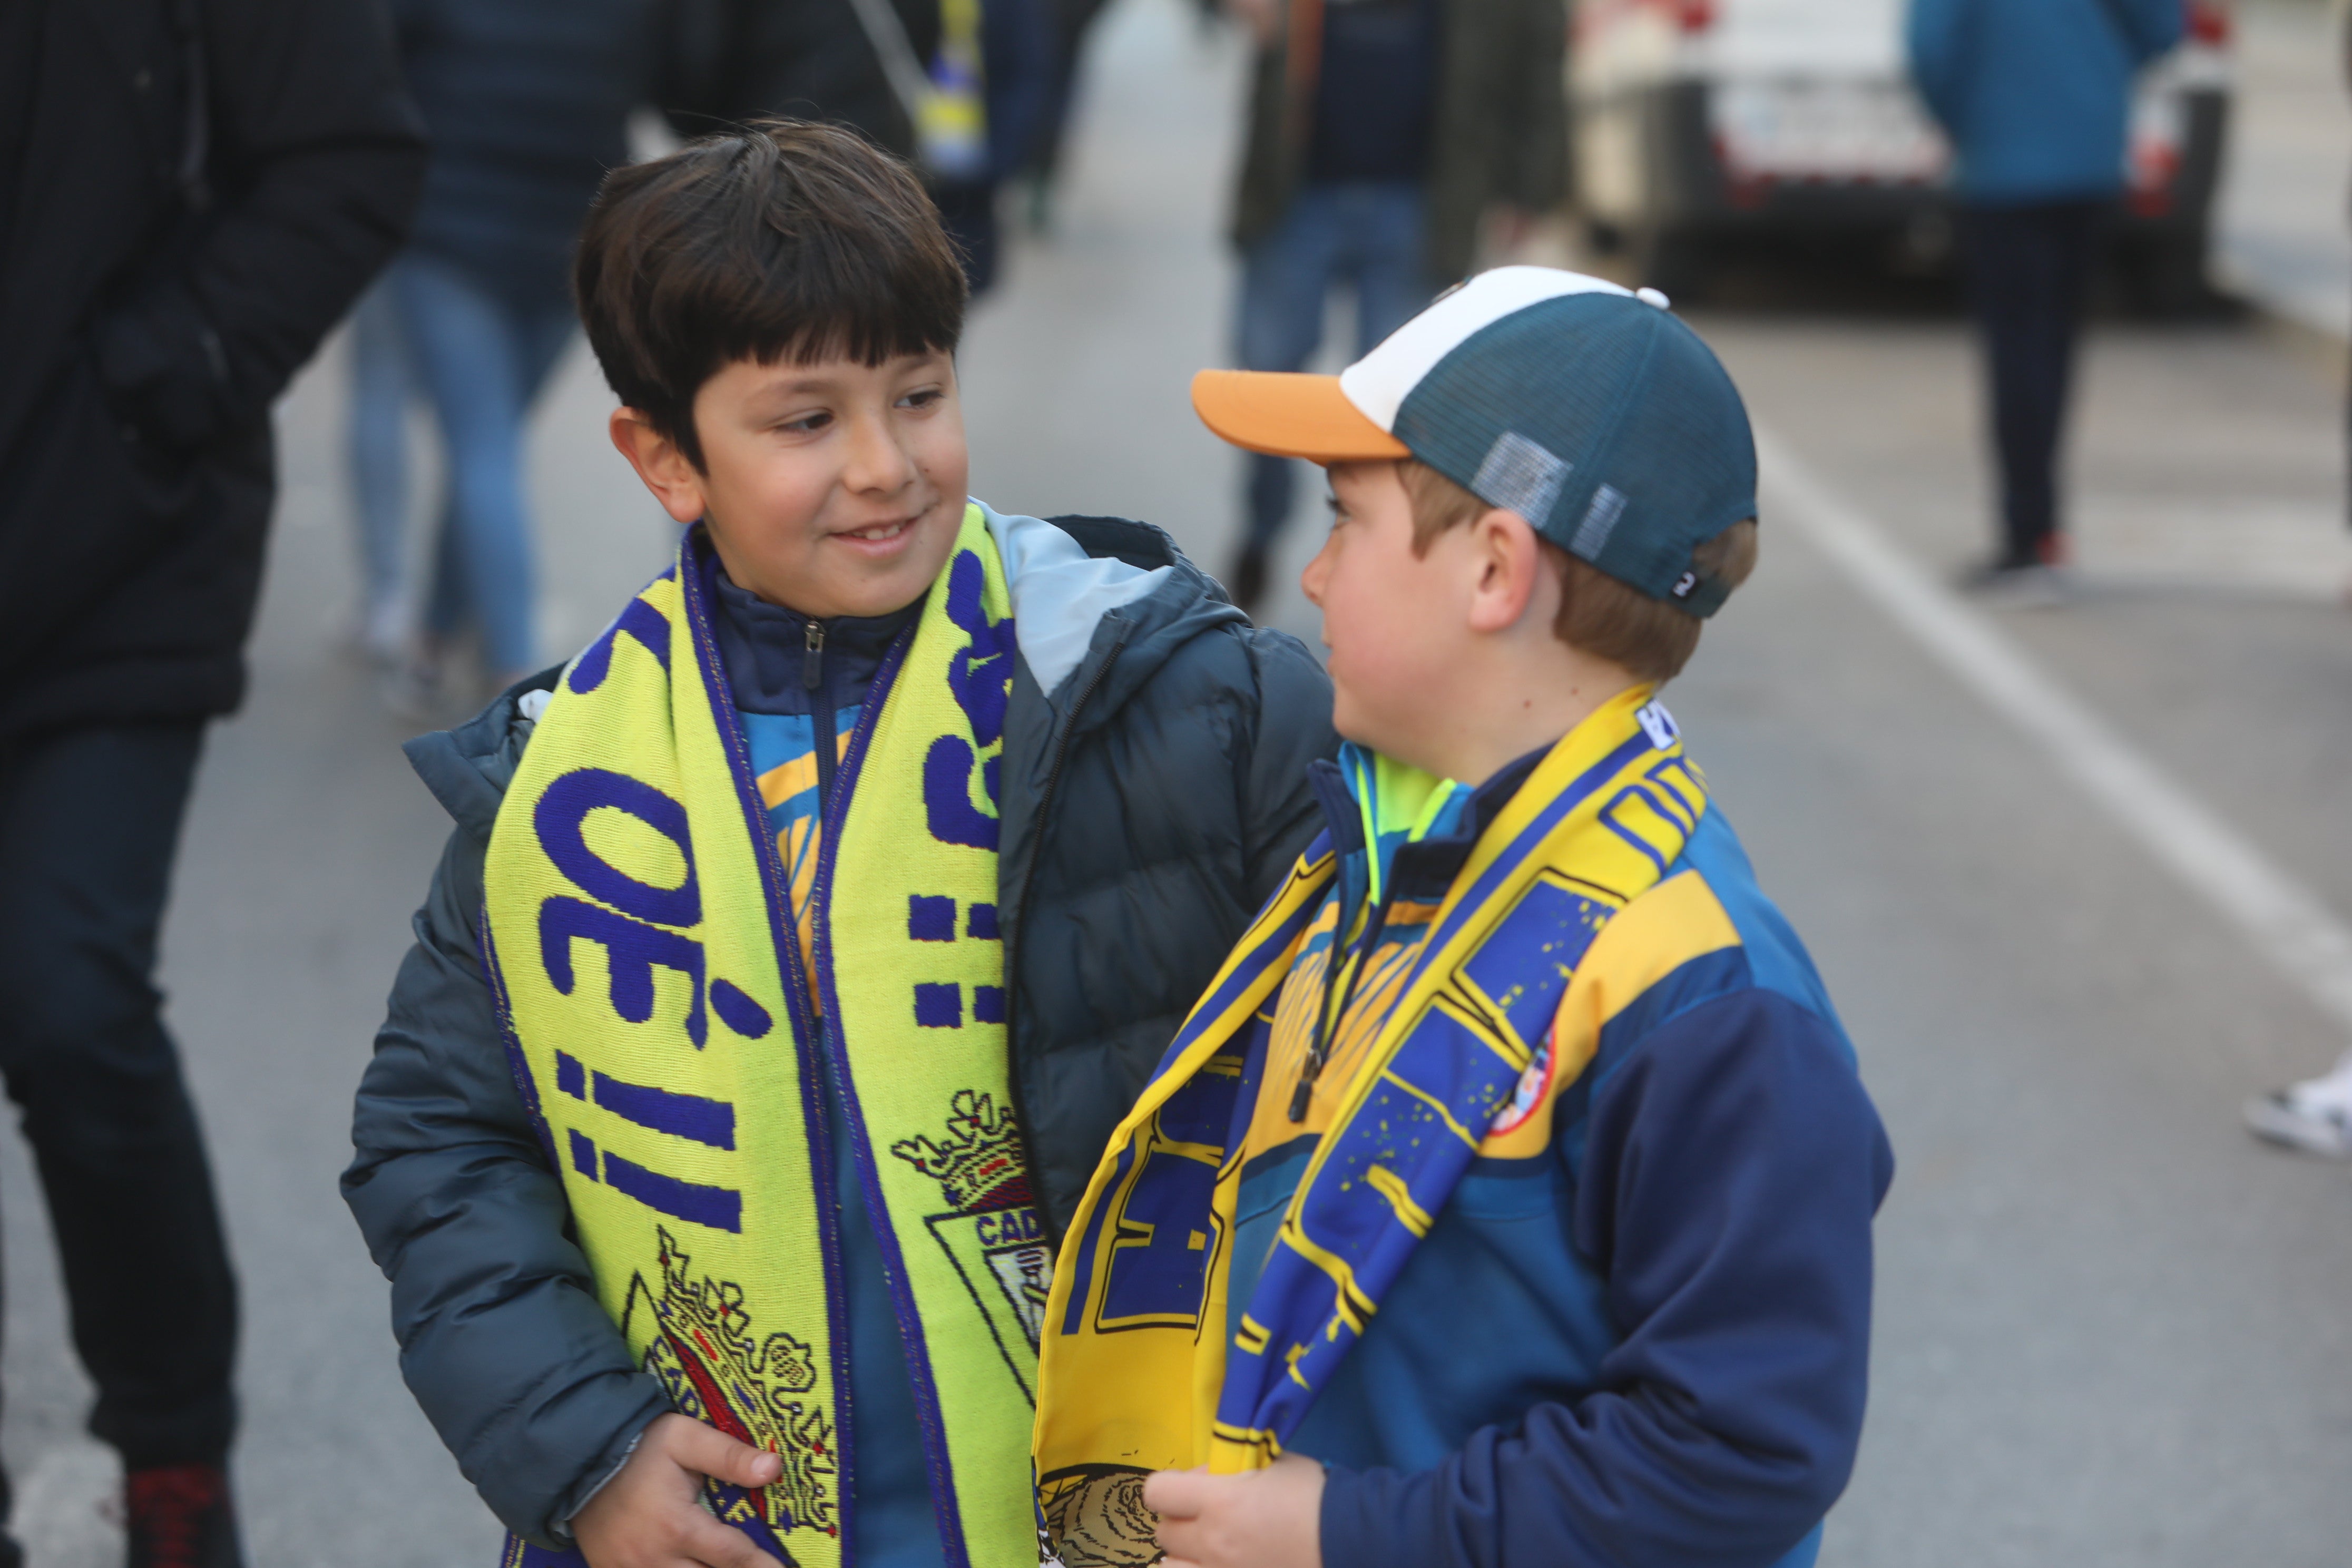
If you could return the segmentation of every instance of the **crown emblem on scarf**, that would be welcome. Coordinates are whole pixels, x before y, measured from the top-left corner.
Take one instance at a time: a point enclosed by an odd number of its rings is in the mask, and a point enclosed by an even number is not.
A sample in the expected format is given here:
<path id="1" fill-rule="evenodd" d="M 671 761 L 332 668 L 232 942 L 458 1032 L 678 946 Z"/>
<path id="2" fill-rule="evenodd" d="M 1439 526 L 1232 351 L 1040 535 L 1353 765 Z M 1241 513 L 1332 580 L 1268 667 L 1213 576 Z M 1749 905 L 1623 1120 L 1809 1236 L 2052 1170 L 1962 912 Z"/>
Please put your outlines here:
<path id="1" fill-rule="evenodd" d="M 1033 1202 L 1017 1129 L 1011 1109 L 999 1110 L 989 1094 L 965 1089 L 955 1093 L 944 1140 L 920 1136 L 893 1143 L 892 1152 L 940 1184 L 950 1207 L 961 1213 L 986 1212 L 1025 1205 Z"/>
<path id="2" fill-rule="evenodd" d="M 806 1528 L 835 1535 L 839 1528 L 833 1489 L 838 1468 L 827 1411 L 814 1396 L 818 1376 L 812 1347 L 788 1332 L 756 1333 L 740 1284 L 696 1273 L 690 1258 L 667 1228 L 656 1227 L 661 1290 L 656 1298 L 642 1272 L 633 1280 L 628 1313 L 649 1309 L 659 1329 L 645 1352 L 644 1368 L 662 1382 L 677 1409 L 746 1443 L 779 1454 L 784 1464 L 779 1480 L 733 1504 L 781 1531 Z M 723 1518 L 733 1518 L 723 1500 L 713 1498 Z"/>

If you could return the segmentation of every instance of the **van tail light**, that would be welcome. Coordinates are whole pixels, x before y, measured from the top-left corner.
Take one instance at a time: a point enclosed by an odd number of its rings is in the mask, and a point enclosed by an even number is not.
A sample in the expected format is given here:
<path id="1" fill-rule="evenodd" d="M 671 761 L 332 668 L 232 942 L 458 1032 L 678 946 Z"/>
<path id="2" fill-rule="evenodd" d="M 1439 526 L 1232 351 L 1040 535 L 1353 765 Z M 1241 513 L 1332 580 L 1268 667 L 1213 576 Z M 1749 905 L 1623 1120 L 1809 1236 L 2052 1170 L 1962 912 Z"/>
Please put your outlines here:
<path id="1" fill-rule="evenodd" d="M 1685 34 L 1701 33 L 1711 29 L 1717 19 L 1717 6 L 1714 0 L 1675 0 L 1672 8 L 1680 30 Z"/>
<path id="2" fill-rule="evenodd" d="M 2197 45 L 2218 48 L 2227 47 L 2231 39 L 2231 23 L 2230 12 L 2221 0 L 2188 0 L 2186 13 L 2188 40 Z"/>

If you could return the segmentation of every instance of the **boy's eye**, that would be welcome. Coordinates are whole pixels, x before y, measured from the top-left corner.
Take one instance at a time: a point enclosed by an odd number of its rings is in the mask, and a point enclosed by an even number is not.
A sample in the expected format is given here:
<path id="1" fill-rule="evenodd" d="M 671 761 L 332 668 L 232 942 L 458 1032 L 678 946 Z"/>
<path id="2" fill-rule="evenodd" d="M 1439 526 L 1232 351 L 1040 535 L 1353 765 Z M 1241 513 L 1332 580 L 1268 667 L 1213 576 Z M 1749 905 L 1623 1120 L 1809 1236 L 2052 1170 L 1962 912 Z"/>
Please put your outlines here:
<path id="1" fill-rule="evenodd" d="M 908 394 L 899 400 L 902 406 L 918 409 L 932 406 L 941 399 L 943 393 L 940 388 L 929 387 Z"/>
<path id="2" fill-rule="evenodd" d="M 791 417 L 780 423 L 779 429 L 794 434 L 807 434 L 821 430 L 832 422 L 833 416 L 828 411 L 816 411 Z"/>

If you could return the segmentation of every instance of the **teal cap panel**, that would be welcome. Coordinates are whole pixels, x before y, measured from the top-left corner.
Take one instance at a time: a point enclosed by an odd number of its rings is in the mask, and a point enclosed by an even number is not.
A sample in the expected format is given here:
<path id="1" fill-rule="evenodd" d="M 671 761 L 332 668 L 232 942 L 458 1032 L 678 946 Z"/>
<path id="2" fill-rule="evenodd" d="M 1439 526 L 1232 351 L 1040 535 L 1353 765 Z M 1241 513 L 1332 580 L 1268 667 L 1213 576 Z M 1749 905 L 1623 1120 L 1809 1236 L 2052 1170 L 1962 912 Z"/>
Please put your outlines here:
<path id="1" fill-rule="evenodd" d="M 1733 523 L 1757 516 L 1755 445 L 1743 402 L 1722 364 L 1689 327 L 1664 310 L 1620 294 L 1586 293 L 1545 300 L 1490 323 L 1451 350 L 1400 405 L 1393 432 L 1419 458 L 1491 504 L 1518 511 L 1547 539 L 1638 590 L 1703 618 L 1721 605 L 1730 587 L 1693 572 L 1692 551 Z"/>

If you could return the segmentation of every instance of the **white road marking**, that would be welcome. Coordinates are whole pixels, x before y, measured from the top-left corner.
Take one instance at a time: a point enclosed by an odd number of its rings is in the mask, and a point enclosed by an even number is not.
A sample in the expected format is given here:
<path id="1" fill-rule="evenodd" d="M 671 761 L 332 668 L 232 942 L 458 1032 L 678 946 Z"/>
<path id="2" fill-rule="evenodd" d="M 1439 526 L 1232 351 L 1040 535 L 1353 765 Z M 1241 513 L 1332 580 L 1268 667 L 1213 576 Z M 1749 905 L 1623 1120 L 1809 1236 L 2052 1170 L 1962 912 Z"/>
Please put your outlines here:
<path id="1" fill-rule="evenodd" d="M 1998 714 L 2039 743 L 2060 771 L 2172 873 L 2229 920 L 2259 954 L 2347 1033 L 2352 1033 L 2352 926 L 2053 678 L 1992 621 L 1939 583 L 1870 519 L 1840 499 L 1777 436 L 1759 427 L 1756 437 L 1764 486 L 1773 500 L 1769 519 L 1801 531 L 1856 587 Z"/>

